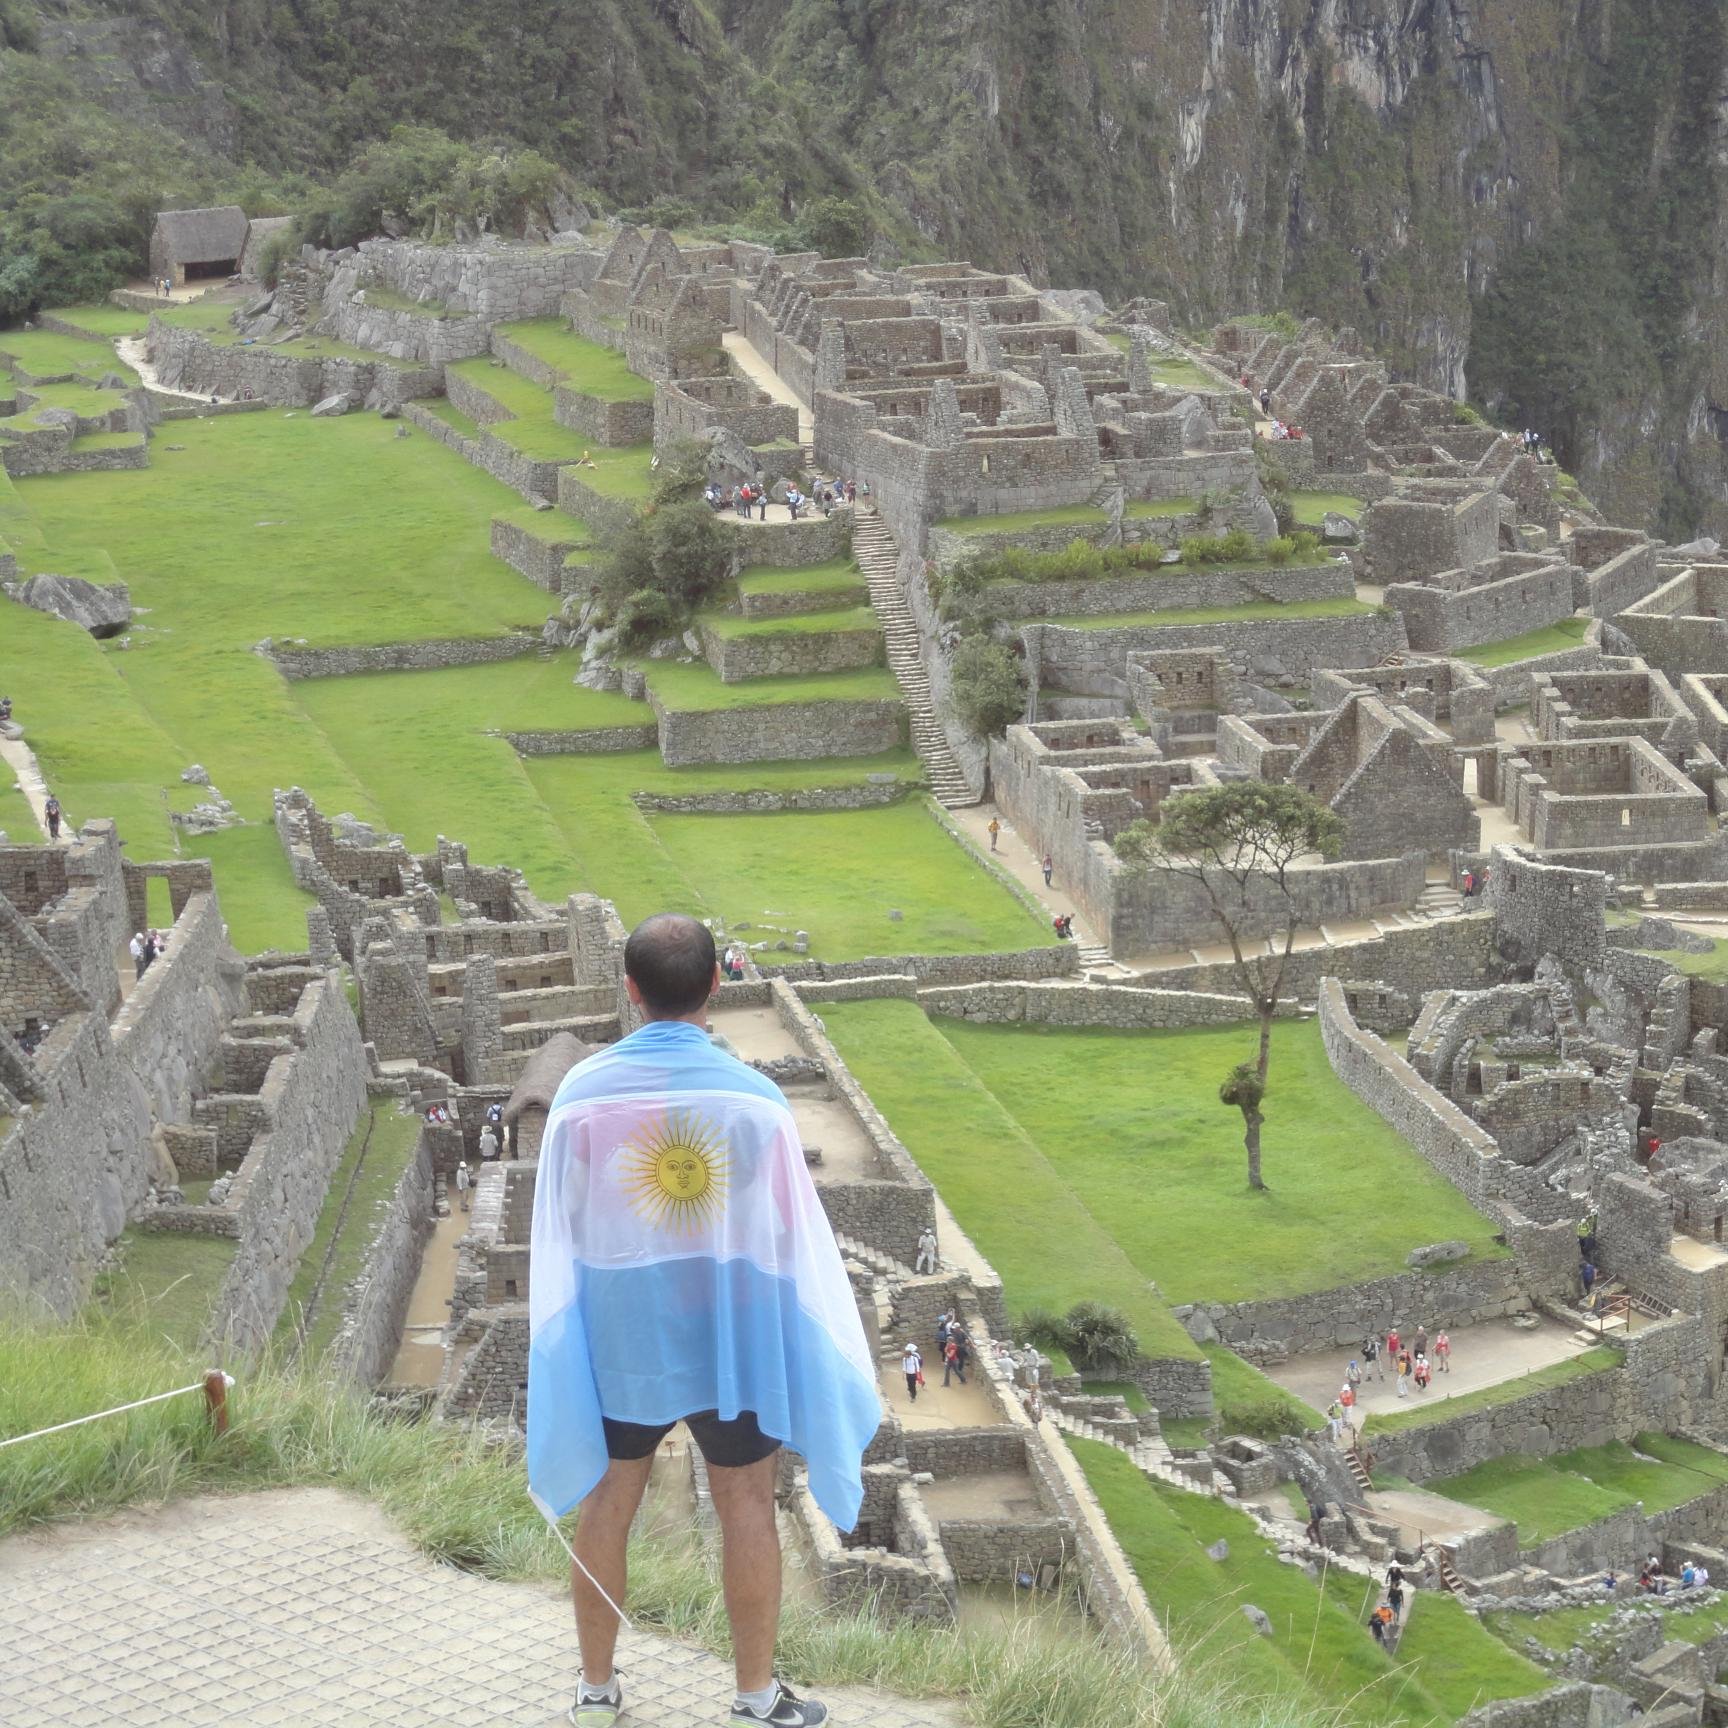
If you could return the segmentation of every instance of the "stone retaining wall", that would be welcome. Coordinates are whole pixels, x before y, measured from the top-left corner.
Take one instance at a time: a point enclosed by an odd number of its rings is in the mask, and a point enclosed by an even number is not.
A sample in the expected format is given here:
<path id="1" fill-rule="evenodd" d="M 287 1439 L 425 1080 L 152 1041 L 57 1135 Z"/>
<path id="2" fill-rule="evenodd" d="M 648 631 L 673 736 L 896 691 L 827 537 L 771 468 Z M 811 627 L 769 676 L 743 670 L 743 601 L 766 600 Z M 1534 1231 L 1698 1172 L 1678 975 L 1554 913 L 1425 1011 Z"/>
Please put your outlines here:
<path id="1" fill-rule="evenodd" d="M 1001 982 L 918 989 L 916 998 L 927 1014 L 991 1023 L 1020 1023 L 1062 1026 L 1100 1026 L 1130 1029 L 1163 1029 L 1245 1023 L 1252 1015 L 1248 1003 L 1242 997 L 1193 991 L 1158 990 L 1097 983 L 1082 991 L 1063 984 Z M 1295 1001 L 1280 1003 L 1280 1018 L 1297 1014 Z"/>
<path id="2" fill-rule="evenodd" d="M 905 745 L 907 726 L 904 704 L 897 698 L 796 702 L 761 707 L 698 711 L 667 710 L 649 694 L 659 720 L 659 746 L 667 767 L 884 754 Z"/>
<path id="3" fill-rule="evenodd" d="M 698 626 L 704 655 L 723 683 L 738 683 L 761 677 L 818 675 L 885 664 L 884 633 L 875 625 L 854 629 L 813 632 L 794 629 L 748 635 L 726 635 L 705 619 Z"/>
<path id="4" fill-rule="evenodd" d="M 962 955 L 899 954 L 844 962 L 800 960 L 772 968 L 778 976 L 797 986 L 801 995 L 810 1000 L 849 1000 L 908 993 L 895 982 L 908 977 L 914 980 L 914 989 L 1040 979 L 1077 977 L 1080 971 L 1078 948 L 1070 942 L 1026 950 Z M 837 983 L 874 986 L 885 981 L 896 984 L 893 989 L 860 988 L 850 992 L 833 988 Z"/>
<path id="5" fill-rule="evenodd" d="M 546 540 L 507 520 L 495 518 L 490 525 L 490 549 L 493 556 L 508 564 L 548 593 L 558 596 L 562 591 L 565 558 L 586 543 L 586 537 Z"/>
<path id="6" fill-rule="evenodd" d="M 380 1384 L 387 1374 L 400 1344 L 409 1303 L 420 1269 L 422 1254 L 434 1224 L 434 1180 L 430 1150 L 422 1133 L 392 1195 L 381 1208 L 359 1273 L 347 1293 L 341 1327 L 327 1355 L 327 1366 L 335 1373 L 369 1388 Z"/>
<path id="7" fill-rule="evenodd" d="M 170 325 L 153 316 L 147 335 L 147 352 L 163 387 L 195 394 L 253 398 L 275 406 L 308 407 L 333 394 L 346 391 L 371 407 L 399 406 L 413 399 L 435 396 L 443 391 L 443 375 L 439 367 L 401 367 L 382 360 L 374 362 L 281 353 L 264 344 L 215 343 L 199 332 Z"/>
<path id="8" fill-rule="evenodd" d="M 1268 602 L 1289 603 L 1354 597 L 1354 578 L 1347 564 L 1330 561 L 1323 564 L 1281 568 L 1262 566 L 1238 570 L 1205 568 L 1107 576 L 1087 581 L 1003 581 L 986 586 L 977 598 L 982 615 L 989 618 L 1020 619 L 1234 606 Z"/>
<path id="9" fill-rule="evenodd" d="M 260 649 L 290 681 L 374 672 L 440 668 L 491 663 L 528 656 L 539 648 L 539 637 L 523 634 L 500 637 L 419 641 L 336 648 L 302 648 L 272 642 Z"/>
<path id="10" fill-rule="evenodd" d="M 779 790 L 732 790 L 703 793 L 671 794 L 636 791 L 631 795 L 636 807 L 646 811 L 682 814 L 756 814 L 791 810 L 830 811 L 881 807 L 902 801 L 913 789 L 907 781 L 893 781 L 834 787 Z"/>
<path id="11" fill-rule="evenodd" d="M 613 446 L 627 446 L 648 442 L 654 434 L 653 402 L 611 400 L 561 384 L 554 389 L 554 419 L 556 423 L 602 444 Z"/>
<path id="12" fill-rule="evenodd" d="M 405 417 L 427 434 L 455 451 L 470 463 L 528 499 L 552 499 L 557 495 L 559 476 L 565 470 L 558 462 L 527 457 L 496 435 L 483 430 L 480 438 L 471 438 L 427 410 L 410 403 L 404 406 Z"/>
<path id="13" fill-rule="evenodd" d="M 853 508 L 842 505 L 826 518 L 814 512 L 796 522 L 745 520 L 729 512 L 721 512 L 719 519 L 734 536 L 735 560 L 739 568 L 762 566 L 789 568 L 815 565 L 850 556 Z"/>
<path id="14" fill-rule="evenodd" d="M 565 731 L 508 732 L 502 734 L 521 756 L 621 753 L 656 747 L 659 737 L 658 723 L 643 723 L 642 725 Z"/>

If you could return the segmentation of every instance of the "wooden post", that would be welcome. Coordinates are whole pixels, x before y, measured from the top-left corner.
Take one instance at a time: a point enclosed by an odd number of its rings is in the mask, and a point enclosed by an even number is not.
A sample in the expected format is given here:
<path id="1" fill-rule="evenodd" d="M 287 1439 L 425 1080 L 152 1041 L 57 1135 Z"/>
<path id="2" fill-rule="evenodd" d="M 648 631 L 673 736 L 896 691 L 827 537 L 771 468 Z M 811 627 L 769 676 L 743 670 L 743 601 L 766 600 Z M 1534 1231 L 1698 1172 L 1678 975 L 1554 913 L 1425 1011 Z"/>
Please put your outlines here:
<path id="1" fill-rule="evenodd" d="M 229 1422 L 227 1404 L 228 1377 L 220 1369 L 212 1369 L 205 1374 L 203 1383 L 206 1402 L 211 1419 L 214 1433 L 219 1437 L 227 1434 Z"/>

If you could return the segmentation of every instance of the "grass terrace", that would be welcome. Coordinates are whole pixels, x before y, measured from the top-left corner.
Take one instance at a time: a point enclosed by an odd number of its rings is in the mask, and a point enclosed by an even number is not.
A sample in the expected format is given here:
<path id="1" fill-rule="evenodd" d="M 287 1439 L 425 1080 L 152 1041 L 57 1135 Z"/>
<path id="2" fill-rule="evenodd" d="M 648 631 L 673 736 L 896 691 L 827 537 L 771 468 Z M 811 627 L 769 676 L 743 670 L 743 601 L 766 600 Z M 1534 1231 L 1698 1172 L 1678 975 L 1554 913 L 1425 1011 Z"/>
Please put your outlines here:
<path id="1" fill-rule="evenodd" d="M 1499 667 L 1538 656 L 1577 648 L 1582 644 L 1591 620 L 1584 618 L 1567 618 L 1545 627 L 1500 642 L 1452 651 L 1456 657 L 1484 667 Z"/>
<path id="2" fill-rule="evenodd" d="M 1514 1455 L 1492 1460 L 1457 1476 L 1429 1484 L 1429 1490 L 1517 1522 L 1521 1547 L 1527 1548 L 1641 1502 L 1647 1515 L 1662 1513 L 1728 1483 L 1728 1456 L 1679 1437 L 1641 1434 L 1631 1445 L 1617 1443 L 1539 1458 Z"/>
<path id="3" fill-rule="evenodd" d="M 1071 1445 L 1156 1613 L 1187 1663 L 1226 1665 L 1244 1690 L 1294 1707 L 1345 1707 L 1348 1722 L 1430 1728 L 1455 1722 L 1482 1702 L 1532 1695 L 1551 1684 L 1544 1671 L 1506 1647 L 1450 1597 L 1419 1591 L 1409 1611 L 1408 1631 L 1396 1657 L 1389 1657 L 1369 1635 L 1365 1619 L 1376 1598 L 1363 1579 L 1337 1571 L 1316 1582 L 1304 1569 L 1284 1564 L 1250 1518 L 1235 1507 L 1149 1482 L 1122 1453 L 1096 1442 L 1070 1439 Z M 1273 1623 L 1270 1637 L 1259 1636 L 1239 1612 L 1245 1602 L 1259 1607 Z M 1213 1560 L 1205 1550 L 1222 1539 L 1228 1546 L 1223 1560 Z M 1282 1720 L 1276 1701 L 1269 1720 Z"/>
<path id="4" fill-rule="evenodd" d="M 122 1234 L 118 1263 L 98 1278 L 91 1313 L 94 1324 L 190 1354 L 197 1351 L 211 1320 L 216 1299 L 238 1245 L 233 1239 L 152 1232 L 129 1228 Z M 8 1430 L 0 1418 L 0 1433 Z"/>
<path id="5" fill-rule="evenodd" d="M 1728 983 L 1728 943 L 1719 938 L 1712 938 L 1712 947 L 1709 953 L 1696 953 L 1679 950 L 1643 950 L 1655 958 L 1671 963 L 1682 973 L 1716 984 Z"/>
<path id="6" fill-rule="evenodd" d="M 158 311 L 153 315 L 167 326 L 194 331 L 213 343 L 228 346 L 254 345 L 269 353 L 302 359 L 313 358 L 347 360 L 406 370 L 422 369 L 425 362 L 401 359 L 376 351 L 361 348 L 320 335 L 306 335 L 291 339 L 258 341 L 245 337 L 232 321 L 233 315 L 244 305 L 246 296 L 209 298 L 205 297 Z"/>
<path id="7" fill-rule="evenodd" d="M 1441 1402 L 1387 1414 L 1373 1413 L 1367 1417 L 1364 1430 L 1369 1435 L 1397 1432 L 1442 1421 L 1450 1421 L 1524 1397 L 1551 1390 L 1571 1381 L 1622 1367 L 1622 1354 L 1612 1346 L 1602 1345 L 1510 1380 L 1470 1393 L 1449 1397 Z"/>
<path id="8" fill-rule="evenodd" d="M 1712 1597 L 1691 1608 L 1683 1607 L 1685 1595 L 1657 1600 L 1639 1596 L 1627 1580 L 1613 1600 L 1605 1600 L 1599 1605 L 1563 1609 L 1541 1614 L 1498 1613 L 1485 1616 L 1483 1624 L 1516 1650 L 1531 1638 L 1556 1656 L 1580 1646 L 1588 1649 L 1607 1621 L 1627 1612 L 1659 1615 L 1662 1640 L 1698 1644 L 1712 1640 L 1728 1629 L 1728 1596 L 1713 1588 Z"/>
<path id="9" fill-rule="evenodd" d="M 38 377 L 53 377 L 65 374 L 83 375 L 94 379 L 111 370 L 136 384 L 138 374 L 120 360 L 109 341 L 97 338 L 88 339 L 39 330 L 0 330 L 0 356 L 8 357 L 20 367 Z"/>
<path id="10" fill-rule="evenodd" d="M 1307 491 L 1293 491 L 1289 495 L 1295 525 L 1318 530 L 1322 525 L 1324 517 L 1329 512 L 1343 515 L 1359 522 L 1365 507 L 1364 501 L 1350 495 Z"/>
<path id="11" fill-rule="evenodd" d="M 1196 513 L 1200 507 L 1200 502 L 1197 498 L 1182 497 L 1166 500 L 1142 500 L 1130 501 L 1125 505 L 1124 516 L 1129 519 L 1162 519 L 1178 517 Z"/>
<path id="12" fill-rule="evenodd" d="M 494 361 L 481 357 L 453 363 L 445 368 L 494 400 L 511 417 L 489 421 L 481 428 L 532 459 L 574 462 L 589 450 L 594 441 L 555 422 L 553 394 Z"/>
<path id="13" fill-rule="evenodd" d="M 363 285 L 364 303 L 369 306 L 409 313 L 442 322 L 450 316 L 445 303 L 434 299 L 417 300 L 381 284 L 369 283 Z"/>
<path id="14" fill-rule="evenodd" d="M 106 302 L 53 309 L 50 315 L 73 326 L 93 339 L 106 342 L 119 337 L 143 334 L 149 325 L 149 313 L 121 307 Z"/>
<path id="15" fill-rule="evenodd" d="M 1256 602 L 1234 607 L 1184 608 L 1116 614 L 1051 616 L 1039 621 L 1049 625 L 1081 629 L 1172 627 L 1180 625 L 1259 621 L 1275 619 L 1332 618 L 1374 615 L 1379 609 L 1351 598 L 1340 598 L 1286 603 Z"/>
<path id="16" fill-rule="evenodd" d="M 866 604 L 842 610 L 777 615 L 758 618 L 747 618 L 724 612 L 706 612 L 700 615 L 702 622 L 714 628 L 720 636 L 729 638 L 813 634 L 847 631 L 880 630 L 880 621 L 872 608 Z"/>
<path id="17" fill-rule="evenodd" d="M 557 371 L 571 389 L 609 401 L 653 401 L 653 382 L 630 370 L 622 353 L 581 338 L 559 318 L 542 318 L 497 326 L 499 334 Z"/>
<path id="18" fill-rule="evenodd" d="M 1077 528 L 1097 528 L 1109 525 L 1109 515 L 1104 510 L 1085 505 L 1075 505 L 1042 511 L 1024 512 L 946 519 L 934 525 L 940 529 L 964 536 L 982 536 L 1013 533 L 1049 527 L 1071 526 Z"/>
<path id="19" fill-rule="evenodd" d="M 744 570 L 737 579 L 738 591 L 744 595 L 810 594 L 830 597 L 831 605 L 862 603 L 867 599 L 868 585 L 862 573 L 851 559 L 835 559 L 821 564 L 797 568 L 755 567 Z"/>
<path id="20" fill-rule="evenodd" d="M 312 1238 L 301 1258 L 276 1329 L 276 1343 L 314 1363 L 323 1357 L 339 1330 L 349 1289 L 360 1273 L 381 1207 L 390 1200 L 417 1143 L 421 1128 L 420 1117 L 379 1105 L 363 1113 L 334 1172 Z"/>

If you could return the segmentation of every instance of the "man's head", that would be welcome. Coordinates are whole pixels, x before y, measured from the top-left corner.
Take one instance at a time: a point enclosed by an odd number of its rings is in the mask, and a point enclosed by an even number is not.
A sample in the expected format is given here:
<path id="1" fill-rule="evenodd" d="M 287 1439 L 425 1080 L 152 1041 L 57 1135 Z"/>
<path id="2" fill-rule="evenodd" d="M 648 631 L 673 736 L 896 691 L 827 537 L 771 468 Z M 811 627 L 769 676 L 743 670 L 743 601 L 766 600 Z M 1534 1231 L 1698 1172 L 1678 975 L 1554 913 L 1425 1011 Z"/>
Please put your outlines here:
<path id="1" fill-rule="evenodd" d="M 628 994 L 650 1020 L 685 1019 L 700 1012 L 715 988 L 719 977 L 712 933 L 698 920 L 681 914 L 658 914 L 637 925 L 625 944 L 624 960 Z"/>

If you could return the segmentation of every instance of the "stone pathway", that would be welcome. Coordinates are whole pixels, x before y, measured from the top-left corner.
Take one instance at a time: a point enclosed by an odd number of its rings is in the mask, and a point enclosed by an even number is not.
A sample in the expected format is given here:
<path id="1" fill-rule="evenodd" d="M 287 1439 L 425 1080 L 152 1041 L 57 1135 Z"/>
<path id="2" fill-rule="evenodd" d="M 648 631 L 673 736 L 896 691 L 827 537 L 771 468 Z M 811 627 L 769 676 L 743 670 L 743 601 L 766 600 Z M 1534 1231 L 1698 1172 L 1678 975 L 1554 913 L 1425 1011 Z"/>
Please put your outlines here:
<path id="1" fill-rule="evenodd" d="M 503 1724 L 539 1728 L 564 1721 L 578 1657 L 567 1599 L 549 1588 L 486 1581 L 420 1556 L 373 1505 L 330 1490 L 293 1490 L 228 1498 L 202 1497 L 86 1525 L 64 1526 L 0 1542 L 0 1624 L 7 1628 L 0 1718 L 8 1728 L 180 1728 L 245 1722 L 251 1728 L 335 1728 L 339 1725 Z M 730 1667 L 696 1648 L 637 1632 L 620 1641 L 628 1724 L 689 1728 L 723 1723 L 731 1691 Z M 962 1714 L 950 1704 L 908 1702 L 862 1689 L 823 1690 L 837 1728 L 957 1728 Z"/>
<path id="2" fill-rule="evenodd" d="M 42 837 L 47 838 L 47 825 L 44 812 L 48 791 L 33 751 L 23 739 L 0 737 L 0 761 L 12 770 L 23 796 L 33 812 Z M 62 844 L 69 844 L 76 831 L 75 823 L 62 806 Z"/>
<path id="3" fill-rule="evenodd" d="M 813 413 L 780 378 L 764 356 L 741 332 L 730 330 L 722 333 L 722 345 L 729 356 L 748 380 L 777 403 L 795 408 L 799 419 L 799 442 L 808 449 L 813 441 Z"/>

